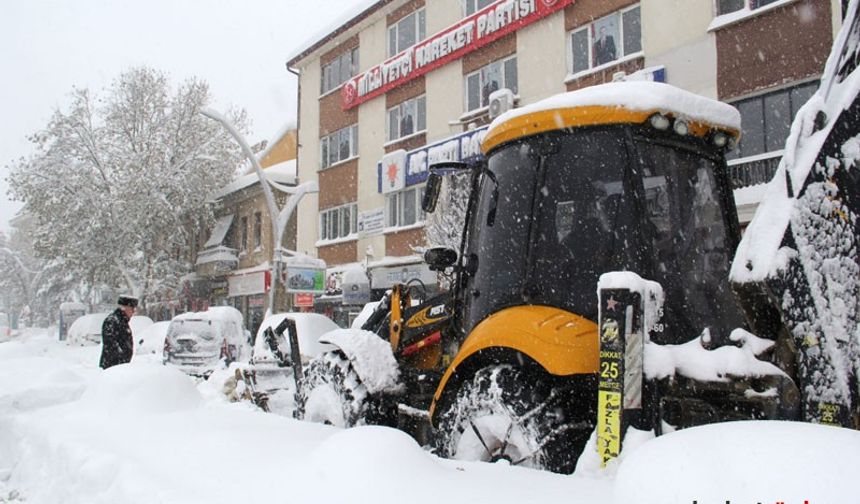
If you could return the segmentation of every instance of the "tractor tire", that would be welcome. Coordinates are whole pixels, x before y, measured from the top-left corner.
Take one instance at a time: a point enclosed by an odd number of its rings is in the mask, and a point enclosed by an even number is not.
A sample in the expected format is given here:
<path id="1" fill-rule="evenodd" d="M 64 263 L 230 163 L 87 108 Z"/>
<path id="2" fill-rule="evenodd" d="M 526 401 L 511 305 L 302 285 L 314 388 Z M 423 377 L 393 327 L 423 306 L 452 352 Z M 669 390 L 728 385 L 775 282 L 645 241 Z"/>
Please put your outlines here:
<path id="1" fill-rule="evenodd" d="M 464 382 L 453 400 L 443 407 L 439 417 L 435 439 L 438 454 L 447 458 L 493 462 L 506 461 L 510 464 L 567 474 L 572 473 L 593 427 L 589 422 L 577 421 L 562 413 L 566 397 L 543 382 L 540 378 L 509 365 L 494 365 L 479 370 L 471 380 Z"/>
<path id="2" fill-rule="evenodd" d="M 344 428 L 363 424 L 367 407 L 367 391 L 348 359 L 341 351 L 331 351 L 324 353 L 311 361 L 306 370 L 300 392 L 296 397 L 296 419 L 328 424 Z"/>

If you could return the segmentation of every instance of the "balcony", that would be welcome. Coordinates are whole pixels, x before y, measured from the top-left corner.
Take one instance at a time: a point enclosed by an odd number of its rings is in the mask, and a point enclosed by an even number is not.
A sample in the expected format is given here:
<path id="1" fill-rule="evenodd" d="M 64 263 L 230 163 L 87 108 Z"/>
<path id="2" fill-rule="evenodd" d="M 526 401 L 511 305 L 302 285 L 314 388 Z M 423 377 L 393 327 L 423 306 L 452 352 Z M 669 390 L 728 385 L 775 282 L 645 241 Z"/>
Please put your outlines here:
<path id="1" fill-rule="evenodd" d="M 206 276 L 218 276 L 234 270 L 238 267 L 238 250 L 220 245 L 213 247 L 208 247 L 200 251 L 197 260 L 195 264 L 199 274 Z"/>
<path id="2" fill-rule="evenodd" d="M 739 189 L 769 182 L 773 178 L 783 154 L 784 150 L 779 150 L 760 155 L 747 157 L 728 161 L 729 176 L 733 189 Z"/>

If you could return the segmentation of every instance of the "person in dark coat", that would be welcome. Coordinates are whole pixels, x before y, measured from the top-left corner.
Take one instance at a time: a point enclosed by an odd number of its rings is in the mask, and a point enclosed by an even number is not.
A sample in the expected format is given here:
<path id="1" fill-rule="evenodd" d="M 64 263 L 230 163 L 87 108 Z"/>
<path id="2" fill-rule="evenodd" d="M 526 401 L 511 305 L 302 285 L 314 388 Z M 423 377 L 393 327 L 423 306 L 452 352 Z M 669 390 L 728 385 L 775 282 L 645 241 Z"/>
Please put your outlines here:
<path id="1" fill-rule="evenodd" d="M 112 366 L 130 362 L 133 354 L 133 338 L 129 322 L 138 304 L 138 300 L 130 296 L 120 296 L 117 303 L 119 307 L 105 319 L 102 328 L 102 350 L 99 367 L 106 369 Z"/>

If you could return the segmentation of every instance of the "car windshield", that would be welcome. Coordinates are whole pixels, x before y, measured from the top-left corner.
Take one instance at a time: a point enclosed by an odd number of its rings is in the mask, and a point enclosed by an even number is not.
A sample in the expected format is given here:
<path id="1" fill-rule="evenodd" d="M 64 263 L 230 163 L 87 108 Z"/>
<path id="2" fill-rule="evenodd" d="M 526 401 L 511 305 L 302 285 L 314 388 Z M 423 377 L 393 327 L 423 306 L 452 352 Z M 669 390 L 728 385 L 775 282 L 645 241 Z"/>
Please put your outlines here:
<path id="1" fill-rule="evenodd" d="M 215 330 L 213 325 L 210 321 L 198 320 L 180 320 L 173 322 L 170 326 L 168 334 L 168 338 L 176 339 L 183 336 L 192 335 L 196 336 L 204 340 L 213 340 L 215 337 Z"/>

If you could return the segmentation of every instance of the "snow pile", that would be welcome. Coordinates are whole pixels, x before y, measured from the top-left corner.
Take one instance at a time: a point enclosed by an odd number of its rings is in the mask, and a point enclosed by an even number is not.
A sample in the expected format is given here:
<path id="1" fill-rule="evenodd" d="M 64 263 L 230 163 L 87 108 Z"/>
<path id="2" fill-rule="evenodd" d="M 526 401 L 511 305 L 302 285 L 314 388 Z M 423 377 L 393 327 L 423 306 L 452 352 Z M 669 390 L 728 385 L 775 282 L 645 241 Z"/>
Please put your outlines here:
<path id="1" fill-rule="evenodd" d="M 398 384 L 399 372 L 398 366 L 391 349 L 390 343 L 382 339 L 374 333 L 358 329 L 342 329 L 327 333 L 321 338 L 320 342 L 331 343 L 344 351 L 367 390 L 371 394 L 395 388 Z"/>
<path id="2" fill-rule="evenodd" d="M 616 480 L 610 471 L 587 472 L 583 461 L 577 475 L 565 476 L 497 463 L 493 464 L 440 459 L 419 447 L 407 434 L 383 427 L 361 427 L 345 430 L 261 413 L 246 403 L 227 404 L 222 396 L 196 393 L 191 379 L 168 368 L 147 362 L 97 370 L 97 347 L 70 347 L 44 333 L 43 337 L 22 336 L 19 341 L 0 344 L 0 398 L 8 398 L 27 383 L 28 393 L 46 398 L 41 404 L 25 410 L 0 399 L 0 500 L 33 504 L 150 503 L 220 504 L 280 502 L 323 503 L 423 504 L 492 502 L 498 504 L 587 504 L 610 501 L 614 491 L 617 503 L 651 503 L 776 502 L 821 504 L 855 502 L 859 487 L 854 475 L 860 464 L 860 433 L 837 428 L 777 422 L 750 422 L 710 425 L 650 439 L 650 433 L 628 432 Z M 77 392 L 54 394 L 55 404 L 47 400 L 63 375 L 77 379 Z M 35 364 L 32 374 L 26 374 L 27 364 Z"/>
<path id="3" fill-rule="evenodd" d="M 644 444 L 624 461 L 618 470 L 614 499 L 617 504 L 689 504 L 695 501 L 704 504 L 729 502 L 736 503 L 776 502 L 822 504 L 852 502 L 857 500 L 857 469 L 860 465 L 860 432 L 846 429 L 809 424 L 785 422 L 746 421 L 703 426 L 674 432 Z"/>
<path id="4" fill-rule="evenodd" d="M 92 411 L 102 411 L 112 415 L 138 415 L 181 411 L 197 407 L 203 402 L 193 383 L 186 375 L 172 367 L 127 364 L 111 367 L 100 374 L 90 385 L 80 399 L 83 406 Z"/>
<path id="5" fill-rule="evenodd" d="M 737 342 L 740 346 L 723 346 L 709 351 L 701 344 L 708 338 L 707 329 L 701 337 L 679 345 L 659 345 L 648 342 L 645 346 L 644 368 L 646 376 L 650 379 L 660 379 L 677 375 L 703 381 L 727 381 L 732 377 L 784 375 L 784 372 L 772 364 L 756 357 L 772 346 L 773 342 L 759 338 L 742 329 L 735 329 L 730 336 L 731 341 Z"/>

